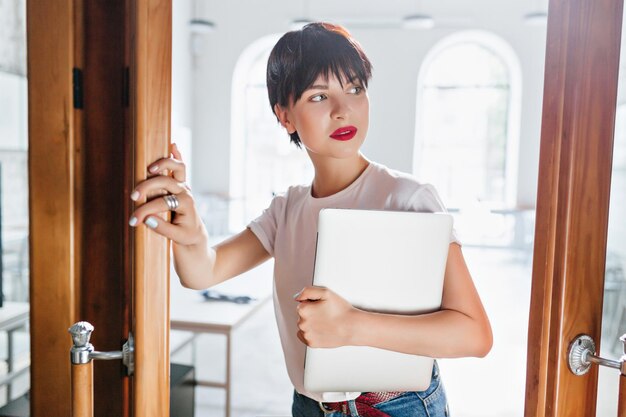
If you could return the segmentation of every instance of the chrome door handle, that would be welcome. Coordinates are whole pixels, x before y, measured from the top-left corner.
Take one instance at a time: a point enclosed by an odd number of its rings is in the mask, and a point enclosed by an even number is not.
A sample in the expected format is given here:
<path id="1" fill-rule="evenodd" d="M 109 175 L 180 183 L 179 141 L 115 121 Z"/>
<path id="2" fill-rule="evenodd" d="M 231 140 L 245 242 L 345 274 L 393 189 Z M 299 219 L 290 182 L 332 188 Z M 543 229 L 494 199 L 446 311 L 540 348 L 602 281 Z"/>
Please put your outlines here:
<path id="1" fill-rule="evenodd" d="M 132 375 L 134 371 L 134 342 L 132 333 L 129 334 L 129 339 L 125 342 L 121 351 L 113 351 L 107 352 L 95 351 L 93 346 L 89 341 L 94 328 L 89 322 L 83 321 L 76 323 L 69 328 L 69 333 L 72 335 L 73 345 L 70 351 L 71 364 L 85 364 L 94 359 L 103 360 L 107 360 L 122 359 L 124 365 L 126 366 L 128 375 Z"/>
<path id="2" fill-rule="evenodd" d="M 586 374 L 593 363 L 603 366 L 614 368 L 620 370 L 621 374 L 626 376 L 626 333 L 619 338 L 623 345 L 624 353 L 618 361 L 607 359 L 596 355 L 596 349 L 594 341 L 590 336 L 582 334 L 576 337 L 570 344 L 568 351 L 568 365 L 571 372 L 578 376 Z"/>

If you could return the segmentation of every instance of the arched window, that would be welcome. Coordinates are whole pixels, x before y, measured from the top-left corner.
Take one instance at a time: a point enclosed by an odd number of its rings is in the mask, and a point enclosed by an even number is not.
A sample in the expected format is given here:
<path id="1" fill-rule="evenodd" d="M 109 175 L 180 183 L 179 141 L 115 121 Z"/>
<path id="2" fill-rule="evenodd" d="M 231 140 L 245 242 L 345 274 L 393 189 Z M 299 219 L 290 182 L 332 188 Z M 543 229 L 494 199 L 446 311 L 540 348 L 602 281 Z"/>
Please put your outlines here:
<path id="1" fill-rule="evenodd" d="M 424 61 L 418 80 L 416 136 L 414 158 L 414 173 L 424 181 L 433 183 L 449 207 L 459 208 L 480 202 L 489 207 L 514 207 L 516 202 L 517 170 L 521 79 L 518 61 L 511 48 L 507 44 L 491 34 L 473 31 L 456 34 L 443 40 L 431 50 Z"/>
<path id="2" fill-rule="evenodd" d="M 284 191 L 291 185 L 301 183 L 310 183 L 313 176 L 312 166 L 303 149 L 299 149 L 291 143 L 288 134 L 279 124 L 269 105 L 265 76 L 268 56 L 280 36 L 274 35 L 257 40 L 245 50 L 238 61 L 233 78 L 232 102 L 230 192 L 231 204 L 229 212 L 229 230 L 234 231 L 240 230 L 252 219 L 258 216 L 269 204 L 274 194 Z"/>

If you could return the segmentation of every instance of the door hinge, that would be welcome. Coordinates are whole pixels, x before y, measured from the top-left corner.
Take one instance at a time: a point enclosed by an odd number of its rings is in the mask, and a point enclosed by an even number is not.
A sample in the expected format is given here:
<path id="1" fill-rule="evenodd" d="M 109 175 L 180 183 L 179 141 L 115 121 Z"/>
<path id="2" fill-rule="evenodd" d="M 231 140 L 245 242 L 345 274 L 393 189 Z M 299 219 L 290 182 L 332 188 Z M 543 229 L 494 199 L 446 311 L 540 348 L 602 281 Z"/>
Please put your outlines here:
<path id="1" fill-rule="evenodd" d="M 73 68 L 73 96 L 74 108 L 79 109 L 83 109 L 83 79 L 82 70 L 78 68 Z"/>

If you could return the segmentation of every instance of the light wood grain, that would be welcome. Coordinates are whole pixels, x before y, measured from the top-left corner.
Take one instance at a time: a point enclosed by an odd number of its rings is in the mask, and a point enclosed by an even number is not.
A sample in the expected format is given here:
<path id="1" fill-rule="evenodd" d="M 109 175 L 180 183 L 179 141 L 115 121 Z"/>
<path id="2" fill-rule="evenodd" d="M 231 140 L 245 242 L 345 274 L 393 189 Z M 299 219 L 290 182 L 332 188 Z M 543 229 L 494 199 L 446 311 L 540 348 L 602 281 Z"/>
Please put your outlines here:
<path id="1" fill-rule="evenodd" d="M 578 334 L 585 333 L 598 340 L 600 336 L 608 211 L 622 11 L 622 0 L 601 0 L 592 2 L 551 0 L 549 13 L 545 79 L 533 272 L 529 330 L 525 417 L 595 416 L 597 368 L 582 377 L 575 376 L 567 369 L 566 352 L 570 341 Z"/>
<path id="2" fill-rule="evenodd" d="M 166 239 L 142 226 L 136 229 L 134 247 L 134 328 L 136 337 L 134 391 L 134 410 L 136 416 L 165 417 L 169 415 L 169 244 Z M 167 155 L 170 139 L 172 6 L 170 0 L 136 0 L 132 24 L 134 29 L 133 82 L 135 137 L 135 179 L 138 183 L 146 178 L 148 164 Z"/>
<path id="3" fill-rule="evenodd" d="M 78 296 L 76 289 L 77 276 L 76 265 L 80 262 L 75 240 L 76 236 L 75 221 L 77 210 L 75 202 L 75 122 L 72 93 L 72 69 L 74 65 L 75 40 L 74 29 L 74 0 L 62 0 L 52 2 L 27 2 L 28 105 L 29 143 L 30 274 L 31 330 L 31 412 L 33 416 L 67 417 L 71 413 L 70 370 L 69 352 L 71 340 L 67 332 L 68 327 L 77 320 Z"/>
<path id="4" fill-rule="evenodd" d="M 72 417 L 94 417 L 94 411 L 93 378 L 93 361 L 88 362 L 90 363 L 77 365 L 75 364 L 71 365 L 72 395 Z"/>

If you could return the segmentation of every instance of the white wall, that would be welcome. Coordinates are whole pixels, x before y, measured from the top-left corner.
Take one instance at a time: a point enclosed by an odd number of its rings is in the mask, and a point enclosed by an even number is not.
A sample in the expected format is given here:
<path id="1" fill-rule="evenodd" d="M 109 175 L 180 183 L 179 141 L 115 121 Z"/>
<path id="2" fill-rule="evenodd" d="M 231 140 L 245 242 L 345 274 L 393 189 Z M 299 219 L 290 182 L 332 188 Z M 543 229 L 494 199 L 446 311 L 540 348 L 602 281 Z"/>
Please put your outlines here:
<path id="1" fill-rule="evenodd" d="M 416 104 L 417 76 L 423 59 L 430 47 L 449 34 L 466 29 L 482 29 L 498 35 L 515 50 L 521 63 L 523 83 L 519 159 L 518 205 L 534 205 L 536 194 L 546 30 L 545 26 L 528 26 L 521 17 L 539 3 L 520 0 L 478 0 L 470 3 L 453 0 L 441 0 L 430 5 L 428 10 L 441 24 L 428 31 L 414 31 L 395 28 L 368 28 L 346 25 L 363 46 L 374 66 L 374 75 L 370 87 L 371 107 L 370 130 L 363 151 L 369 158 L 407 172 L 412 172 Z M 283 0 L 238 0 L 226 2 L 198 0 L 196 16 L 213 21 L 217 29 L 204 37 L 201 56 L 196 60 L 190 89 L 193 93 L 193 186 L 196 192 L 228 193 L 229 185 L 231 83 L 235 65 L 243 50 L 260 37 L 289 30 L 289 22 L 305 13 L 314 19 L 337 21 L 354 17 L 357 9 L 360 18 L 369 17 L 396 19 L 415 12 L 414 1 L 394 0 L 367 3 L 354 0 L 341 2 L 326 0 L 311 2 L 305 7 L 299 2 Z M 459 17 L 467 17 L 471 22 L 462 26 L 451 21 Z M 182 47 L 189 53 L 188 45 L 175 42 L 174 57 L 180 56 L 176 49 Z M 177 0 L 174 7 L 182 8 L 181 4 L 192 0 Z M 286 135 L 276 140 L 288 140 Z"/>
<path id="2" fill-rule="evenodd" d="M 190 169 L 194 169 L 191 159 L 191 146 L 193 123 L 193 60 L 190 51 L 190 36 L 189 21 L 192 17 L 192 4 L 190 0 L 174 0 L 173 5 L 173 15 L 172 22 L 173 26 L 172 73 L 172 94 L 171 131 L 172 141 L 176 143 Z M 188 173 L 187 180 L 190 184 L 193 180 L 192 174 Z"/>
<path id="3" fill-rule="evenodd" d="M 26 0 L 14 0 L 12 1 L 0 1 L 0 71 L 21 76 L 26 76 Z"/>
<path id="4" fill-rule="evenodd" d="M 189 27 L 188 23 L 192 15 L 192 5 L 190 0 L 177 0 L 173 2 L 173 30 L 172 71 L 172 126 L 185 126 L 192 127 L 193 114 L 192 107 L 192 98 L 193 94 L 192 83 L 192 58 L 189 47 L 190 37 Z"/>

